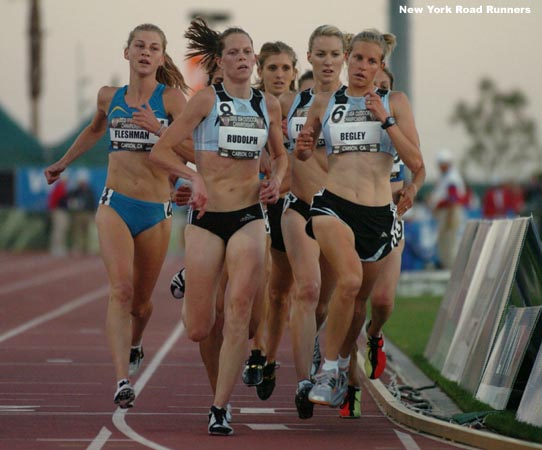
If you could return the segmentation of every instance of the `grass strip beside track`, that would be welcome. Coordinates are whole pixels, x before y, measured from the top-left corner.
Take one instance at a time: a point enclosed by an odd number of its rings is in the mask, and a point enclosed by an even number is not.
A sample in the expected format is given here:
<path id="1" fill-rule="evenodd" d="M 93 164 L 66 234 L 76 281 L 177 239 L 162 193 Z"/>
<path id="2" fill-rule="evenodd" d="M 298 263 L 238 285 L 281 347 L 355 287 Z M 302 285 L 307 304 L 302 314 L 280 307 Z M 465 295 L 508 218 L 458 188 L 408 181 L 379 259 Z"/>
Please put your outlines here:
<path id="1" fill-rule="evenodd" d="M 441 298 L 426 296 L 408 298 L 397 298 L 394 312 L 384 329 L 384 334 L 411 359 L 426 375 L 437 383 L 440 387 L 464 412 L 495 411 L 484 418 L 484 425 L 495 432 L 511 437 L 527 440 L 533 442 L 542 442 L 542 428 L 520 422 L 515 419 L 515 412 L 511 411 L 501 412 L 475 399 L 472 395 L 457 384 L 446 379 L 427 360 L 423 355 L 427 343 L 440 306 Z"/>

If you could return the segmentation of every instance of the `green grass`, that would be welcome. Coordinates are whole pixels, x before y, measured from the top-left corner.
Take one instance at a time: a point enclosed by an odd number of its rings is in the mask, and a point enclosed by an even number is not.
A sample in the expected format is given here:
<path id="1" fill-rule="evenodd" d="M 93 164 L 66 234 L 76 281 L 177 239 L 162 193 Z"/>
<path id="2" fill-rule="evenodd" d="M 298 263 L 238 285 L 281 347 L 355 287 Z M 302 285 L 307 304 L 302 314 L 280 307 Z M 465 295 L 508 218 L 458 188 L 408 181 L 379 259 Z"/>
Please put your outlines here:
<path id="1" fill-rule="evenodd" d="M 427 343 L 440 306 L 441 298 L 426 296 L 411 298 L 397 298 L 394 312 L 384 328 L 386 336 L 406 354 L 426 375 L 437 383 L 440 387 L 457 405 L 465 413 L 471 412 L 494 411 L 485 418 L 484 423 L 487 427 L 498 433 L 508 436 L 535 442 L 542 442 L 542 428 L 520 422 L 515 419 L 515 411 L 496 411 L 488 405 L 477 400 L 468 392 L 455 383 L 444 378 L 427 360 L 423 355 Z"/>

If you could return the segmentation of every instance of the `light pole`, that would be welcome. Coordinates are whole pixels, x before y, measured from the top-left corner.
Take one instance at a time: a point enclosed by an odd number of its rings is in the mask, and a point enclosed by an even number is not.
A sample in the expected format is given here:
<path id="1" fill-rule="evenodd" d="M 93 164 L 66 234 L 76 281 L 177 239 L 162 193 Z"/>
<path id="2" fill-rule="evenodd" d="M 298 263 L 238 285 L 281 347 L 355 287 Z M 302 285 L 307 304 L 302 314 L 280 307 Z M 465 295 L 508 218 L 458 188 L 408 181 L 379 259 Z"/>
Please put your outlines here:
<path id="1" fill-rule="evenodd" d="M 41 96 L 42 76 L 41 51 L 42 43 L 41 17 L 40 15 L 39 0 L 31 0 L 28 32 L 29 38 L 29 79 L 31 106 L 31 130 L 35 137 L 39 139 L 39 97 Z"/>
<path id="2" fill-rule="evenodd" d="M 396 35 L 397 39 L 397 47 L 391 55 L 390 61 L 391 69 L 394 74 L 396 89 L 405 92 L 409 98 L 411 98 L 410 79 L 411 48 L 410 35 L 410 14 L 399 13 L 399 6 L 408 6 L 410 0 L 388 0 L 388 14 L 390 31 Z"/>

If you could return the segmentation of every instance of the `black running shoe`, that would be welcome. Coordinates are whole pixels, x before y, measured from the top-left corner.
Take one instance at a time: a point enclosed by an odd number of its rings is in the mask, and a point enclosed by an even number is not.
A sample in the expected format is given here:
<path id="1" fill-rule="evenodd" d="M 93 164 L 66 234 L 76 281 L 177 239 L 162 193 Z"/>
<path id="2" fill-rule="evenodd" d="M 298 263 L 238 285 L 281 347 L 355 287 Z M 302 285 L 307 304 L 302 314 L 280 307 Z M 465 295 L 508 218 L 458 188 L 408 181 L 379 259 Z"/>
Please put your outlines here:
<path id="1" fill-rule="evenodd" d="M 118 382 L 118 388 L 114 395 L 114 403 L 118 405 L 122 409 L 132 408 L 136 396 L 134 388 L 130 384 L 129 380 L 125 379 Z"/>
<path id="2" fill-rule="evenodd" d="M 276 383 L 276 361 L 271 363 L 266 363 L 263 369 L 263 378 L 262 382 L 258 385 L 256 387 L 258 397 L 262 400 L 267 400 L 272 394 L 274 390 Z"/>
<path id="3" fill-rule="evenodd" d="M 179 299 L 183 299 L 185 292 L 185 268 L 183 268 L 173 276 L 170 285 L 170 291 L 174 298 Z"/>
<path id="4" fill-rule="evenodd" d="M 212 406 L 209 413 L 208 430 L 209 435 L 216 435 L 227 436 L 233 434 L 233 428 L 229 424 L 226 418 L 227 412 L 224 408 L 219 409 L 214 406 Z"/>
<path id="5" fill-rule="evenodd" d="M 314 404 L 309 400 L 308 396 L 313 386 L 312 382 L 305 380 L 301 386 L 297 389 L 295 397 L 295 404 L 297 409 L 298 415 L 300 419 L 310 419 L 313 415 Z"/>
<path id="6" fill-rule="evenodd" d="M 137 347 L 132 347 L 130 352 L 129 369 L 129 376 L 135 375 L 139 370 L 142 364 L 144 358 L 144 354 L 142 346 Z"/>
<path id="7" fill-rule="evenodd" d="M 245 366 L 242 375 L 243 382 L 248 386 L 256 386 L 260 384 L 263 380 L 263 368 L 267 359 L 261 354 L 261 350 L 257 349 L 253 349 L 249 358 L 245 363 Z"/>

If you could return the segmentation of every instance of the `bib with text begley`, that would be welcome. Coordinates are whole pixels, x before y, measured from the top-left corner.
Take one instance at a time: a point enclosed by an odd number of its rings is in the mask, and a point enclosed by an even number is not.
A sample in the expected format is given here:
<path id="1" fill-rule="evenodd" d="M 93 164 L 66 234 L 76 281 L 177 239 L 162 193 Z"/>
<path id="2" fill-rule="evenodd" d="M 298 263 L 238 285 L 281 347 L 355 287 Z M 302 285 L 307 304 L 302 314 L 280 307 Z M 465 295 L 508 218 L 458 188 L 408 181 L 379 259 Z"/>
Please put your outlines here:
<path id="1" fill-rule="evenodd" d="M 229 157 L 237 159 L 258 159 L 267 140 L 267 133 L 264 118 L 257 116 L 249 116 L 237 115 L 232 101 L 221 101 L 217 103 L 219 118 L 218 145 L 218 155 L 225 157 Z"/>
<path id="2" fill-rule="evenodd" d="M 379 152 L 381 139 L 381 123 L 375 119 L 371 112 L 365 109 L 357 110 L 350 110 L 350 105 L 346 104 L 338 104 L 333 107 L 330 115 L 329 126 L 332 150 L 333 155 L 348 152 Z"/>

